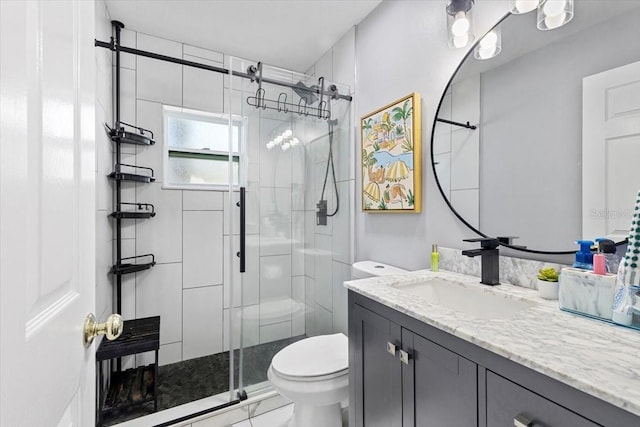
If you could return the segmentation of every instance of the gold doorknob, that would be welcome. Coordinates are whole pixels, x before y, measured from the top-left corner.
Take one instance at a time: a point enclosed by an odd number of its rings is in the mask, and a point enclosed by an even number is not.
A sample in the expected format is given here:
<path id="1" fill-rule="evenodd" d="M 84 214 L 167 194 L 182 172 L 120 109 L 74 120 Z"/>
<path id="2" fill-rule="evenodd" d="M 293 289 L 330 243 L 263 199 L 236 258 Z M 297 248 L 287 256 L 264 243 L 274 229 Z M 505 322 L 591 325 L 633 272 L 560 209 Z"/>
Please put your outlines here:
<path id="1" fill-rule="evenodd" d="M 92 343 L 94 338 L 99 335 L 104 334 L 108 340 L 115 340 L 122 334 L 124 323 L 120 314 L 111 314 L 104 323 L 97 323 L 95 316 L 90 312 L 85 319 L 84 326 L 83 341 L 86 348 Z"/>

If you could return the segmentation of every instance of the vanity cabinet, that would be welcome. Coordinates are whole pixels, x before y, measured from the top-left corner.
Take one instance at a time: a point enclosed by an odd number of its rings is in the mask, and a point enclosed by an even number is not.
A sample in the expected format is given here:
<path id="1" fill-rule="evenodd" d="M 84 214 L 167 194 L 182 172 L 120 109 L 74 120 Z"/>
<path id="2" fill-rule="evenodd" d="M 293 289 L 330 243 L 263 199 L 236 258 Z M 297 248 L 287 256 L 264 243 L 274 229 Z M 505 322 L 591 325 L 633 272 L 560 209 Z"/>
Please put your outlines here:
<path id="1" fill-rule="evenodd" d="M 355 409 L 350 425 L 361 427 L 410 427 L 439 427 L 446 426 L 467 427 L 477 426 L 477 365 L 470 361 L 370 310 L 355 304 L 352 315 L 355 334 L 350 342 L 350 372 L 355 378 L 354 397 L 351 401 Z"/>
<path id="2" fill-rule="evenodd" d="M 597 427 L 598 425 L 508 380 L 487 370 L 486 375 L 486 384 L 487 426 L 509 426 L 514 425 L 518 427 L 532 426 L 591 427 Z M 516 420 L 520 423 L 516 425 Z"/>
<path id="3" fill-rule="evenodd" d="M 350 384 L 349 425 L 357 427 L 534 427 L 617 427 L 640 426 L 640 417 L 611 404 L 432 326 L 357 293 L 349 290 L 349 378 Z"/>

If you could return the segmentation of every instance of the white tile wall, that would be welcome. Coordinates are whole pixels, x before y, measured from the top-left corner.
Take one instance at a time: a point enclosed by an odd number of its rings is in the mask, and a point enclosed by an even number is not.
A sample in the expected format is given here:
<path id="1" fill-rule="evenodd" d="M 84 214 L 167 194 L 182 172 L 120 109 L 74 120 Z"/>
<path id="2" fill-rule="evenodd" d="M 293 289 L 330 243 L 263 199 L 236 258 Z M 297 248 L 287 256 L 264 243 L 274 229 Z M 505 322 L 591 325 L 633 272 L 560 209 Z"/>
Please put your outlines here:
<path id="1" fill-rule="evenodd" d="M 246 252 L 245 272 L 243 275 L 239 271 L 239 259 L 236 254 L 239 252 L 239 236 L 233 236 L 233 248 L 229 247 L 231 240 L 231 236 L 224 236 L 224 249 L 223 253 L 224 261 L 224 308 L 230 307 L 231 301 L 231 283 L 235 286 L 233 294 L 234 306 L 244 306 L 258 304 L 259 300 L 260 272 L 259 241 L 259 236 L 255 235 L 246 236 L 245 248 Z M 233 282 L 229 273 L 228 262 L 230 257 L 232 262 L 231 271 L 233 274 Z"/>
<path id="2" fill-rule="evenodd" d="M 339 210 L 333 218 L 333 225 L 336 230 L 349 230 L 351 207 L 352 202 L 350 181 L 343 181 L 338 183 L 338 188 L 340 199 L 340 203 Z M 337 232 L 332 234 L 332 245 L 333 259 L 346 264 L 351 264 L 351 245 L 350 234 L 345 232 Z"/>
<path id="3" fill-rule="evenodd" d="M 292 253 L 292 276 L 301 276 L 305 274 L 304 243 L 304 231 L 305 223 L 304 225 L 305 213 L 302 211 L 292 211 L 292 243 L 291 247 Z"/>
<path id="4" fill-rule="evenodd" d="M 224 340 L 224 351 L 229 351 L 230 338 L 233 338 L 233 343 L 234 349 L 239 348 L 240 338 L 240 328 L 242 324 L 243 332 L 242 340 L 244 347 L 253 346 L 260 343 L 259 334 L 259 305 L 244 306 L 242 309 L 238 308 L 233 310 L 234 319 L 233 324 L 233 330 L 230 329 L 229 320 L 231 309 L 225 309 L 223 314 L 224 318 L 224 326 L 223 330 Z"/>
<path id="5" fill-rule="evenodd" d="M 126 29 L 121 29 L 121 46 L 127 47 L 136 48 L 137 44 L 137 32 Z M 120 67 L 135 70 L 136 68 L 136 56 L 122 52 L 120 61 L 122 66 Z"/>
<path id="6" fill-rule="evenodd" d="M 321 306 L 316 303 L 315 314 L 315 333 L 321 335 L 334 333 L 333 324 L 332 313 L 328 310 Z"/>
<path id="7" fill-rule="evenodd" d="M 281 188 L 269 187 L 260 187 L 260 218 L 261 222 L 260 231 L 261 243 L 260 252 L 260 256 L 286 254 L 291 254 L 291 223 L 292 219 L 291 204 L 291 195 L 289 190 Z"/>
<path id="8" fill-rule="evenodd" d="M 222 286 L 208 286 L 199 288 L 190 289 L 183 291 L 183 321 L 182 328 L 183 360 L 195 358 L 218 353 L 223 351 L 223 332 L 220 326 L 223 325 Z"/>
<path id="9" fill-rule="evenodd" d="M 332 277 L 332 237 L 316 234 L 315 277 L 315 301 L 326 309 L 331 310 L 332 304 L 332 286 L 333 282 Z"/>
<path id="10" fill-rule="evenodd" d="M 182 266 L 179 262 L 171 264 L 159 264 L 148 270 L 136 274 L 136 317 L 140 318 L 161 315 L 160 344 L 166 344 L 181 341 L 182 329 L 182 301 L 183 297 L 182 282 Z"/>
<path id="11" fill-rule="evenodd" d="M 306 305 L 305 290 L 305 276 L 297 276 L 292 278 L 292 296 L 293 304 L 302 306 Z M 305 313 L 294 309 L 292 312 L 292 336 L 304 335 L 305 331 Z"/>
<path id="12" fill-rule="evenodd" d="M 136 121 L 136 71 L 124 68 L 121 68 L 120 77 L 120 117 L 122 122 L 135 125 Z M 123 149 L 128 152 L 135 152 L 135 147 L 131 146 L 123 146 Z"/>
<path id="13" fill-rule="evenodd" d="M 275 300 L 279 300 L 291 298 L 291 286 L 292 282 L 291 273 L 291 255 L 279 255 L 277 256 L 260 256 L 260 304 L 266 304 Z"/>
<path id="14" fill-rule="evenodd" d="M 315 67 L 315 75 L 316 79 L 321 77 L 325 77 L 325 81 L 330 81 L 334 80 L 333 73 L 333 49 L 330 49 L 316 62 Z"/>
<path id="15" fill-rule="evenodd" d="M 291 321 L 289 321 L 268 325 L 260 326 L 260 343 L 265 343 L 279 340 L 289 338 L 291 337 Z"/>
<path id="16" fill-rule="evenodd" d="M 186 190 L 182 192 L 183 198 L 183 211 L 223 211 L 223 198 L 227 193 L 215 191 L 190 191 Z"/>
<path id="17" fill-rule="evenodd" d="M 138 185 L 137 190 L 137 200 L 155 205 L 156 216 L 150 219 L 142 220 L 136 220 L 136 238 L 137 254 L 153 253 L 157 263 L 181 262 L 182 258 L 182 195 L 180 191 L 172 190 L 163 190 L 160 183 L 153 183 L 145 185 Z"/>
<path id="18" fill-rule="evenodd" d="M 138 74 L 137 85 L 137 99 L 160 102 L 164 104 L 175 105 L 181 105 L 182 101 L 182 89 L 181 85 L 176 83 L 182 81 L 182 66 L 177 64 L 152 59 L 143 57 L 137 57 L 137 70 Z M 178 57 L 182 57 L 182 44 L 164 39 L 145 34 L 137 33 L 137 45 L 138 49 L 149 51 L 169 56 Z"/>
<path id="19" fill-rule="evenodd" d="M 183 289 L 188 288 L 223 284 L 223 216 L 221 211 L 183 211 Z"/>
<path id="20" fill-rule="evenodd" d="M 142 100 L 137 100 L 136 104 L 137 110 L 137 125 L 141 127 L 152 131 L 156 144 L 152 146 L 137 146 L 137 164 L 141 166 L 153 168 L 157 184 L 163 182 L 164 178 L 162 172 L 162 160 L 163 152 L 162 147 L 164 130 L 163 126 L 162 107 L 161 103 Z"/>
<path id="21" fill-rule="evenodd" d="M 315 233 L 316 215 L 314 211 L 305 211 L 305 230 L 304 239 L 305 245 L 305 275 L 311 277 L 315 277 Z"/>
<path id="22" fill-rule="evenodd" d="M 189 108 L 207 111 L 222 111 L 224 102 L 223 95 L 224 91 L 223 82 L 223 75 L 206 70 L 189 67 L 183 67 L 183 106 Z M 184 59 L 190 61 L 202 63 L 206 65 L 217 66 L 222 67 L 222 62 L 215 62 L 185 54 Z"/>
<path id="23" fill-rule="evenodd" d="M 223 54 L 221 53 L 209 50 L 186 44 L 183 44 L 183 51 L 184 55 L 186 55 L 198 58 L 195 62 L 200 62 L 201 59 L 203 59 L 215 62 L 219 64 L 224 64 Z"/>
<path id="24" fill-rule="evenodd" d="M 306 303 L 305 322 L 305 327 L 307 335 L 311 336 L 316 334 L 315 319 L 315 280 L 309 277 L 305 277 L 305 299 Z"/>
<path id="25" fill-rule="evenodd" d="M 351 92 L 355 91 L 355 28 L 353 27 L 333 46 L 333 61 L 332 80 L 343 85 L 349 85 Z"/>

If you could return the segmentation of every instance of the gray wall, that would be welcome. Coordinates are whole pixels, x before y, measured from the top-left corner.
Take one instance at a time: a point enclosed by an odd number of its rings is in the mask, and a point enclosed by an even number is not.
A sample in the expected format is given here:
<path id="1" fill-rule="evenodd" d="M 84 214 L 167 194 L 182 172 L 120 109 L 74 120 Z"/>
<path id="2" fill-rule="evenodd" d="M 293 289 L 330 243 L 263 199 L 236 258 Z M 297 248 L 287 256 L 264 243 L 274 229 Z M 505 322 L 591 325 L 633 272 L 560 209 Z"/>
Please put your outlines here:
<path id="1" fill-rule="evenodd" d="M 481 79 L 482 121 L 479 129 L 481 133 L 481 201 L 480 206 L 481 230 L 491 235 L 519 235 L 517 243 L 536 248 L 551 250 L 571 250 L 575 240 L 582 236 L 582 188 L 581 184 L 582 122 L 582 79 L 587 76 L 640 60 L 640 50 L 638 46 L 640 11 L 635 11 L 602 23 L 549 46 L 532 52 L 482 74 Z M 592 239 L 599 236 L 584 236 Z"/>
<path id="2" fill-rule="evenodd" d="M 428 267 L 432 243 L 455 248 L 463 248 L 462 238 L 475 237 L 449 210 L 438 191 L 431 167 L 429 146 L 435 112 L 448 81 L 466 52 L 448 48 L 446 38 L 445 1 L 409 1 L 385 1 L 358 25 L 356 36 L 356 104 L 355 125 L 358 126 L 360 117 L 412 92 L 420 92 L 422 99 L 422 115 L 423 175 L 422 182 L 423 212 L 419 214 L 364 214 L 360 209 L 360 168 L 356 168 L 356 260 L 372 259 L 412 270 Z M 507 12 L 507 1 L 486 1 L 476 2 L 474 13 L 476 34 L 483 34 Z M 357 161 L 359 165 L 361 151 L 357 149 Z"/>

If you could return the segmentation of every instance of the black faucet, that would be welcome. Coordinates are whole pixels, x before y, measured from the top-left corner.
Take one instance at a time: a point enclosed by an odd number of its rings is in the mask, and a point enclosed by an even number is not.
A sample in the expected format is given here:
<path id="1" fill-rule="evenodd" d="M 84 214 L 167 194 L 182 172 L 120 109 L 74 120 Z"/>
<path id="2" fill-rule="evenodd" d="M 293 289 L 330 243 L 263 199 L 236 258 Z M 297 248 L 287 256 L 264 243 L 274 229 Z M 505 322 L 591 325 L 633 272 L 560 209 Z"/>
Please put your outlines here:
<path id="1" fill-rule="evenodd" d="M 476 238 L 472 239 L 464 239 L 465 242 L 481 242 L 481 249 L 463 250 L 461 254 L 470 257 L 481 256 L 481 281 L 480 283 L 493 286 L 499 284 L 499 254 L 498 247 L 500 243 L 498 239 L 494 238 Z"/>

